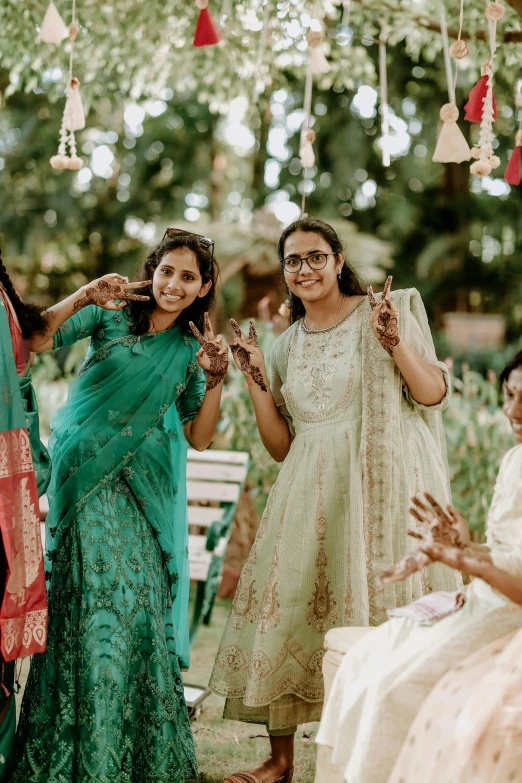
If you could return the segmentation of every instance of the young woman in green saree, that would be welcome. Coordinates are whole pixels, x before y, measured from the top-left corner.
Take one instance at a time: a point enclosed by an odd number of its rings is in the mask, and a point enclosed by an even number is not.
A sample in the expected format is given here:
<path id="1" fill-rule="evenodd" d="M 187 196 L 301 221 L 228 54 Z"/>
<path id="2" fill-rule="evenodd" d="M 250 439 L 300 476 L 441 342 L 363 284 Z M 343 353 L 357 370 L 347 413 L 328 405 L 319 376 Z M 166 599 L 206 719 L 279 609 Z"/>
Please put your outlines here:
<path id="1" fill-rule="evenodd" d="M 145 261 L 141 283 L 129 284 L 118 275 L 106 275 L 50 310 L 51 328 L 32 348 L 42 351 L 91 336 L 91 345 L 78 378 L 72 383 L 66 405 L 53 418 L 50 446 L 53 462 L 47 523 L 49 627 L 47 653 L 34 659 L 23 701 L 12 783 L 182 783 L 197 778 L 197 765 L 179 668 L 188 665 L 185 638 L 188 581 L 186 505 L 183 501 L 187 442 L 200 451 L 210 444 L 217 422 L 222 384 L 227 367 L 227 352 L 211 329 L 207 313 L 213 302 L 217 270 L 211 240 L 171 228 Z M 200 350 L 191 328 L 201 342 Z"/>

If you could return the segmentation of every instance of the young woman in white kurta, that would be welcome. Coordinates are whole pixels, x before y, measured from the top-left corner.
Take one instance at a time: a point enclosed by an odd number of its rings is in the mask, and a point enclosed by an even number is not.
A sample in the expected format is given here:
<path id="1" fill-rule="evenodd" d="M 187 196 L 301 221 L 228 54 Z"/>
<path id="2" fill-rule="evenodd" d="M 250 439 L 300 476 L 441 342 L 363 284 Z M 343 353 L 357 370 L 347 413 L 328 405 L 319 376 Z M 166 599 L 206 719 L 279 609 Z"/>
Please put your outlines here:
<path id="1" fill-rule="evenodd" d="M 522 627 L 522 608 L 482 579 L 476 578 L 464 590 L 466 602 L 461 609 L 429 627 L 421 626 L 406 618 L 390 620 L 361 640 L 345 657 L 336 676 L 330 697 L 326 705 L 317 739 L 318 743 L 331 747 L 333 764 L 345 765 L 345 780 L 349 783 L 386 783 L 417 712 L 436 682 L 451 668 L 488 643 Z M 503 373 L 505 400 L 504 409 L 519 445 L 508 452 L 502 462 L 487 522 L 487 545 L 490 554 L 483 553 L 495 566 L 513 576 L 522 577 L 522 352 L 516 356 Z M 437 547 L 424 549 L 432 557 L 437 557 Z"/>

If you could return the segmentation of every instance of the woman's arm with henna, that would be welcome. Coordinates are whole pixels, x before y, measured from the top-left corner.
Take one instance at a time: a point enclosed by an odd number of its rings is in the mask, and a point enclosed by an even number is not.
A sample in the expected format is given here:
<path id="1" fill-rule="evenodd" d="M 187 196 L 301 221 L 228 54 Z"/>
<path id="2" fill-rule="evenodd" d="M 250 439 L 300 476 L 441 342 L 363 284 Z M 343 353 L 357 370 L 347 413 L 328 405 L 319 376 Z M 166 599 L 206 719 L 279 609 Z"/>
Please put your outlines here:
<path id="1" fill-rule="evenodd" d="M 43 352 L 53 349 L 53 336 L 62 324 L 75 313 L 87 305 L 96 304 L 105 308 L 117 310 L 123 309 L 127 300 L 148 300 L 149 296 L 142 296 L 128 292 L 135 288 L 140 289 L 149 282 L 129 283 L 128 279 L 117 274 L 107 275 L 84 286 L 73 294 L 47 310 L 45 314 L 48 318 L 48 324 L 45 331 L 34 335 L 31 341 L 31 351 L 36 352 Z M 124 300 L 119 304 L 114 304 L 115 299 Z"/>
<path id="2" fill-rule="evenodd" d="M 429 406 L 439 404 L 446 394 L 446 386 L 441 369 L 431 364 L 424 359 L 400 337 L 399 318 L 399 312 L 389 297 L 393 277 L 389 276 L 386 282 L 380 303 L 376 300 L 371 286 L 368 287 L 368 294 L 372 312 L 370 323 L 373 332 L 383 347 L 393 359 L 400 371 L 414 399 L 421 404 Z"/>
<path id="3" fill-rule="evenodd" d="M 276 406 L 269 384 L 263 354 L 258 344 L 254 321 L 251 321 L 248 339 L 243 335 L 236 321 L 232 319 L 231 323 L 237 337 L 231 344 L 232 353 L 235 363 L 244 375 L 252 400 L 259 432 L 264 446 L 275 461 L 281 462 L 286 458 L 293 439 L 287 423 Z"/>

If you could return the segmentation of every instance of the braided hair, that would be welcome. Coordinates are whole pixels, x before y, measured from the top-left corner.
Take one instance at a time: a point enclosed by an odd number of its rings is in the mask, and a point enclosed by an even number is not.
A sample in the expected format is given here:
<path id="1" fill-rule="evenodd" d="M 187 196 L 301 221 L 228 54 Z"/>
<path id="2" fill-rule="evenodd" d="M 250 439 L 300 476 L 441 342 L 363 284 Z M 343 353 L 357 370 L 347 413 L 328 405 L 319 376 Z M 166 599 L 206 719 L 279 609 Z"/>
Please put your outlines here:
<path id="1" fill-rule="evenodd" d="M 35 333 L 44 332 L 48 324 L 48 319 L 45 313 L 45 308 L 32 303 L 27 303 L 23 301 L 15 289 L 5 266 L 0 258 L 0 286 L 2 286 L 14 309 L 19 322 L 23 337 L 29 340 Z"/>

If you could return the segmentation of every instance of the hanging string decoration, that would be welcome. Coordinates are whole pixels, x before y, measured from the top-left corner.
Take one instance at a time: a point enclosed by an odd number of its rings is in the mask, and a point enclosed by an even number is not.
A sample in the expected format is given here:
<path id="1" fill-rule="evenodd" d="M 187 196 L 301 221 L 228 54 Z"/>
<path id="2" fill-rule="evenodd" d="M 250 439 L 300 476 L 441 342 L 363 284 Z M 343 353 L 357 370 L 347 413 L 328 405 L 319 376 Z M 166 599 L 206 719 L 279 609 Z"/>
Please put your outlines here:
<path id="1" fill-rule="evenodd" d="M 389 144 L 390 140 L 389 127 L 389 113 L 387 83 L 387 65 L 386 61 L 387 55 L 387 48 L 386 43 L 388 32 L 387 26 L 382 24 L 381 39 L 379 42 L 379 69 L 380 91 L 381 134 L 380 144 L 382 155 L 382 163 L 384 167 L 388 167 L 391 161 Z"/>
<path id="2" fill-rule="evenodd" d="M 197 21 L 193 44 L 194 47 L 201 47 L 219 44 L 223 39 L 220 29 L 213 18 L 208 6 L 208 0 L 196 0 L 196 5 L 200 10 L 199 16 Z"/>
<path id="3" fill-rule="evenodd" d="M 521 179 L 521 158 L 522 136 L 522 119 L 515 138 L 515 146 L 511 155 L 505 171 L 505 180 L 511 185 L 516 186 L 520 185 Z"/>
<path id="4" fill-rule="evenodd" d="M 256 65 L 256 70 L 254 77 L 253 104 L 256 103 L 260 95 L 265 90 L 264 69 L 264 61 L 269 35 L 269 28 L 271 4 L 270 0 L 266 0 L 263 12 L 263 18 L 258 51 Z"/>
<path id="5" fill-rule="evenodd" d="M 73 75 L 74 43 L 80 30 L 76 20 L 76 0 L 73 0 L 72 15 L 72 20 L 68 30 L 68 34 L 70 42 L 69 71 L 66 93 L 66 100 L 60 130 L 60 137 L 57 155 L 53 156 L 50 160 L 50 164 L 54 169 L 61 170 L 65 169 L 72 170 L 79 170 L 83 165 L 83 160 L 77 154 L 75 131 L 83 129 L 85 125 L 85 114 L 79 88 L 80 84 L 78 79 Z"/>
<path id="6" fill-rule="evenodd" d="M 303 171 L 302 184 L 302 197 L 301 208 L 302 216 L 305 216 L 306 188 L 307 170 L 313 167 L 315 163 L 315 156 L 313 146 L 316 136 L 315 132 L 311 127 L 311 111 L 313 80 L 312 57 L 312 51 L 320 45 L 322 39 L 317 39 L 315 31 L 309 30 L 307 34 L 307 40 L 317 42 L 313 47 L 309 42 L 310 52 L 310 57 L 306 73 L 303 108 L 304 116 L 301 131 L 299 151 L 299 156 Z"/>
<path id="7" fill-rule="evenodd" d="M 493 123 L 496 116 L 496 102 L 494 102 L 493 75 L 493 63 L 496 51 L 496 41 L 497 23 L 505 13 L 502 5 L 495 0 L 487 5 L 485 14 L 488 21 L 489 31 L 490 56 L 483 66 L 484 72 L 482 78 L 486 78 L 486 93 L 483 99 L 483 104 L 478 143 L 472 150 L 472 156 L 476 159 L 470 168 L 472 174 L 482 177 L 487 176 L 500 165 L 500 158 L 494 154 L 493 147 L 494 136 L 493 131 Z"/>
<path id="8" fill-rule="evenodd" d="M 458 64 L 468 53 L 467 44 L 462 39 L 464 0 L 461 0 L 460 11 L 460 22 L 458 38 L 450 48 L 444 4 L 441 0 L 439 7 L 440 13 L 441 29 L 449 102 L 442 106 L 439 114 L 442 124 L 436 147 L 432 159 L 435 162 L 447 163 L 451 162 L 460 163 L 471 159 L 471 150 L 464 136 L 457 123 L 459 116 L 459 111 L 456 104 L 455 93 L 458 74 Z M 455 61 L 455 73 L 453 73 L 452 56 Z"/>
<path id="9" fill-rule="evenodd" d="M 70 32 L 52 0 L 50 0 L 49 5 L 44 16 L 39 33 L 39 39 L 43 42 L 50 44 L 58 44 L 68 36 Z"/>
<path id="10" fill-rule="evenodd" d="M 309 29 L 306 36 L 308 42 L 310 54 L 310 67 L 312 75 L 319 75 L 324 74 L 330 71 L 331 67 L 326 58 L 322 44 L 324 37 L 322 32 L 310 29 Z"/>

